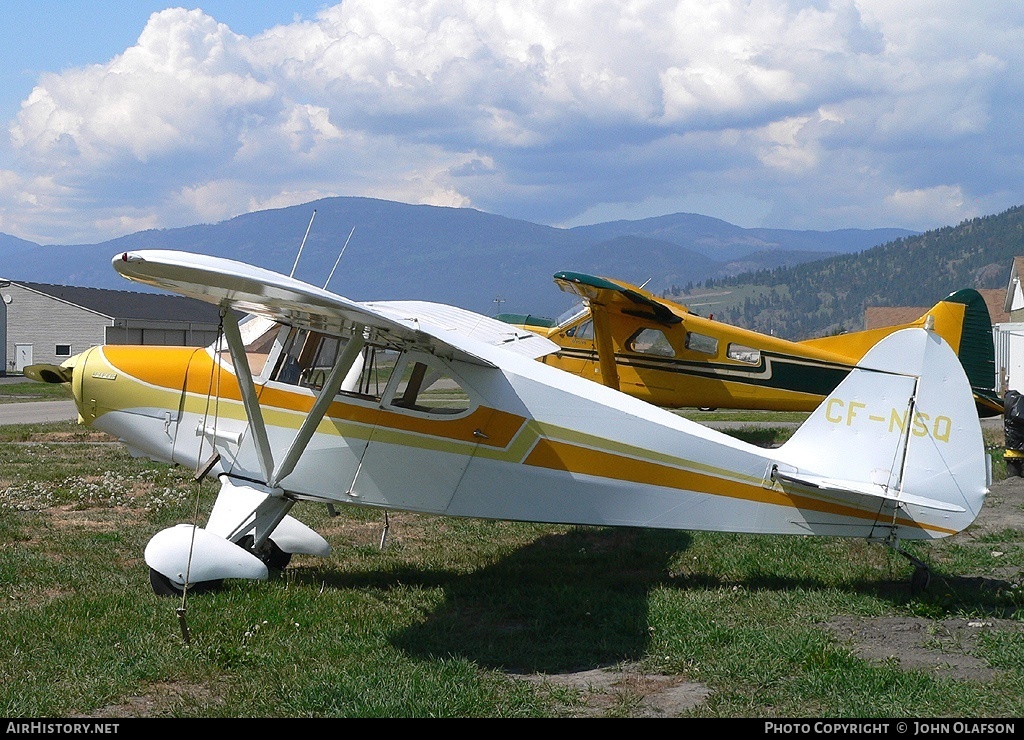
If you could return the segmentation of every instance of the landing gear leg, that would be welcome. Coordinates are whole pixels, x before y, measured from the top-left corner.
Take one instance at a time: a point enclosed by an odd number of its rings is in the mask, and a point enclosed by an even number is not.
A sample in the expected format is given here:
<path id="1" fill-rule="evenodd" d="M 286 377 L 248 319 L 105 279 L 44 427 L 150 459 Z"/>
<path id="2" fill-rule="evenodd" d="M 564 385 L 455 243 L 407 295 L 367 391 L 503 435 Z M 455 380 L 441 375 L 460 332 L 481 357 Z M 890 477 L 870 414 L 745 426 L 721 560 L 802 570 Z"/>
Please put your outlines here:
<path id="1" fill-rule="evenodd" d="M 890 539 L 887 543 L 894 551 L 906 558 L 914 565 L 914 571 L 911 577 L 910 585 L 912 593 L 920 593 L 927 589 L 930 583 L 931 577 L 931 570 L 929 565 L 904 549 L 900 547 L 897 539 Z"/>

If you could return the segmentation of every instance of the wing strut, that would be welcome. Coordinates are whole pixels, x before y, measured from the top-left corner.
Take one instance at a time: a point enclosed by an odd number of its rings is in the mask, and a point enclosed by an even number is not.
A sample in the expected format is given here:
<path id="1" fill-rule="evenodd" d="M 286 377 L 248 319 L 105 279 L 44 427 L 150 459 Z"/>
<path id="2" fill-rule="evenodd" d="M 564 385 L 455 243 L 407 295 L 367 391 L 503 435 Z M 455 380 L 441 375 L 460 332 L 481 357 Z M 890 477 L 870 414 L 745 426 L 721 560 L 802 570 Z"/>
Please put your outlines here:
<path id="1" fill-rule="evenodd" d="M 619 381 L 615 356 L 615 350 L 611 333 L 610 319 L 606 307 L 591 301 L 590 308 L 594 324 L 595 343 L 597 350 L 603 384 L 619 391 Z"/>
<path id="2" fill-rule="evenodd" d="M 331 403 L 338 392 L 348 372 L 364 347 L 365 341 L 363 327 L 357 327 L 355 334 L 346 344 L 344 350 L 340 353 L 313 406 L 300 427 L 279 467 L 275 471 L 269 483 L 271 487 L 276 487 L 280 481 L 291 473 L 317 427 L 325 415 Z"/>
<path id="3" fill-rule="evenodd" d="M 273 457 L 263 417 L 261 411 L 237 319 L 231 312 L 222 308 L 221 313 L 223 320 L 225 336 L 238 381 L 244 408 L 251 428 L 259 462 L 264 481 L 270 482 L 274 467 Z"/>

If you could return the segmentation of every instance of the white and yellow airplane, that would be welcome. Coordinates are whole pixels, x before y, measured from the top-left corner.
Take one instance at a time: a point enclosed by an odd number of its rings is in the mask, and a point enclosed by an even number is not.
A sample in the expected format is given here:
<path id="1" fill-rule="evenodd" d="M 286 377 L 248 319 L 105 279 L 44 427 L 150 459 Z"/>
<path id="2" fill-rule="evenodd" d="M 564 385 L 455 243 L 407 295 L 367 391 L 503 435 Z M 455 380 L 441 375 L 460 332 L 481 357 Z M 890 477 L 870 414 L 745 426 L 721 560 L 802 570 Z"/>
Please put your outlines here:
<path id="1" fill-rule="evenodd" d="M 994 349 L 990 316 L 982 295 L 970 288 L 949 295 L 912 323 L 801 341 L 789 341 L 703 317 L 680 304 L 657 297 L 642 288 L 617 280 L 573 272 L 558 272 L 553 278 L 561 290 L 580 296 L 580 303 L 555 320 L 508 313 L 497 317 L 557 342 L 560 349 L 541 358 L 545 363 L 611 387 L 666 408 L 715 408 L 793 411 L 813 411 L 865 354 L 881 338 L 900 329 L 930 325 L 958 354 L 973 388 L 980 417 L 1002 414 L 1003 402 L 995 390 Z"/>
<path id="2" fill-rule="evenodd" d="M 135 453 L 219 477 L 220 490 L 204 527 L 190 522 L 157 532 L 144 550 L 153 589 L 164 596 L 205 589 L 228 579 L 264 579 L 296 553 L 327 555 L 331 548 L 320 535 L 290 515 L 296 502 L 344 504 L 465 517 L 604 526 L 865 538 L 892 547 L 916 565 L 911 583 L 926 585 L 928 567 L 900 546 L 901 541 L 946 538 L 972 524 L 985 500 L 991 476 L 971 389 L 959 360 L 945 341 L 928 327 L 899 331 L 873 346 L 785 444 L 771 450 L 746 443 L 638 399 L 536 361 L 558 348 L 551 341 L 503 322 L 449 306 L 422 302 L 356 302 L 287 276 L 228 260 L 174 251 L 132 251 L 114 257 L 113 267 L 127 279 L 216 304 L 223 315 L 223 340 L 208 348 L 98 345 L 57 366 L 34 366 L 25 374 L 51 382 L 70 382 L 83 424 L 118 437 Z"/>

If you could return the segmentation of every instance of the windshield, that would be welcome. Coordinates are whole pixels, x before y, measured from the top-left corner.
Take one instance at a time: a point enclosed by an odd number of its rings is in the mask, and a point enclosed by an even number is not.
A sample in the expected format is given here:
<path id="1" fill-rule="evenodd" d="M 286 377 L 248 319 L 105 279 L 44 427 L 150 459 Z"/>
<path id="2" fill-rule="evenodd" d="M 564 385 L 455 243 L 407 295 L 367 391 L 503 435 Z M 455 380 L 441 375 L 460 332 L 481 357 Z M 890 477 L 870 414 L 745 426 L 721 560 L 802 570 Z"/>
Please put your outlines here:
<path id="1" fill-rule="evenodd" d="M 560 327 L 564 326 L 574 321 L 582 316 L 588 311 L 588 306 L 582 302 L 575 305 L 560 315 L 555 321 L 555 326 Z"/>
<path id="2" fill-rule="evenodd" d="M 280 325 L 272 320 L 267 318 L 255 316 L 246 316 L 241 320 L 239 329 L 252 375 L 257 376 L 261 373 L 272 349 L 274 341 L 279 333 Z M 229 351 L 225 345 L 222 337 L 210 348 L 218 351 L 221 358 L 228 366 L 232 366 L 233 362 Z"/>

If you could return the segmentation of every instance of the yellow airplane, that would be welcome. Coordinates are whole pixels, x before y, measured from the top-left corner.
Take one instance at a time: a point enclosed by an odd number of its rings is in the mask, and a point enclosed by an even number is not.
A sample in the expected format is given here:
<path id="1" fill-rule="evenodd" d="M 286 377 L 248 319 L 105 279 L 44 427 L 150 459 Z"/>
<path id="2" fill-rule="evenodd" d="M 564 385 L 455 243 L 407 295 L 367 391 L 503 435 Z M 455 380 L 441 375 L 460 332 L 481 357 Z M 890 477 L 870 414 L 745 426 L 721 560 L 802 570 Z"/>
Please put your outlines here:
<path id="1" fill-rule="evenodd" d="M 528 329 L 558 344 L 559 351 L 543 356 L 540 361 L 666 408 L 716 408 L 797 411 L 812 411 L 833 391 L 871 347 L 898 329 L 929 327 L 939 334 L 957 353 L 970 382 L 980 417 L 1002 414 L 1003 402 L 994 389 L 994 353 L 989 312 L 982 296 L 973 289 L 957 290 L 912 323 L 801 341 L 789 341 L 700 316 L 683 305 L 657 297 L 642 288 L 617 280 L 572 272 L 558 272 L 553 278 L 562 290 L 580 296 L 581 303 L 555 320 L 506 313 L 497 317 L 520 328 Z"/>

